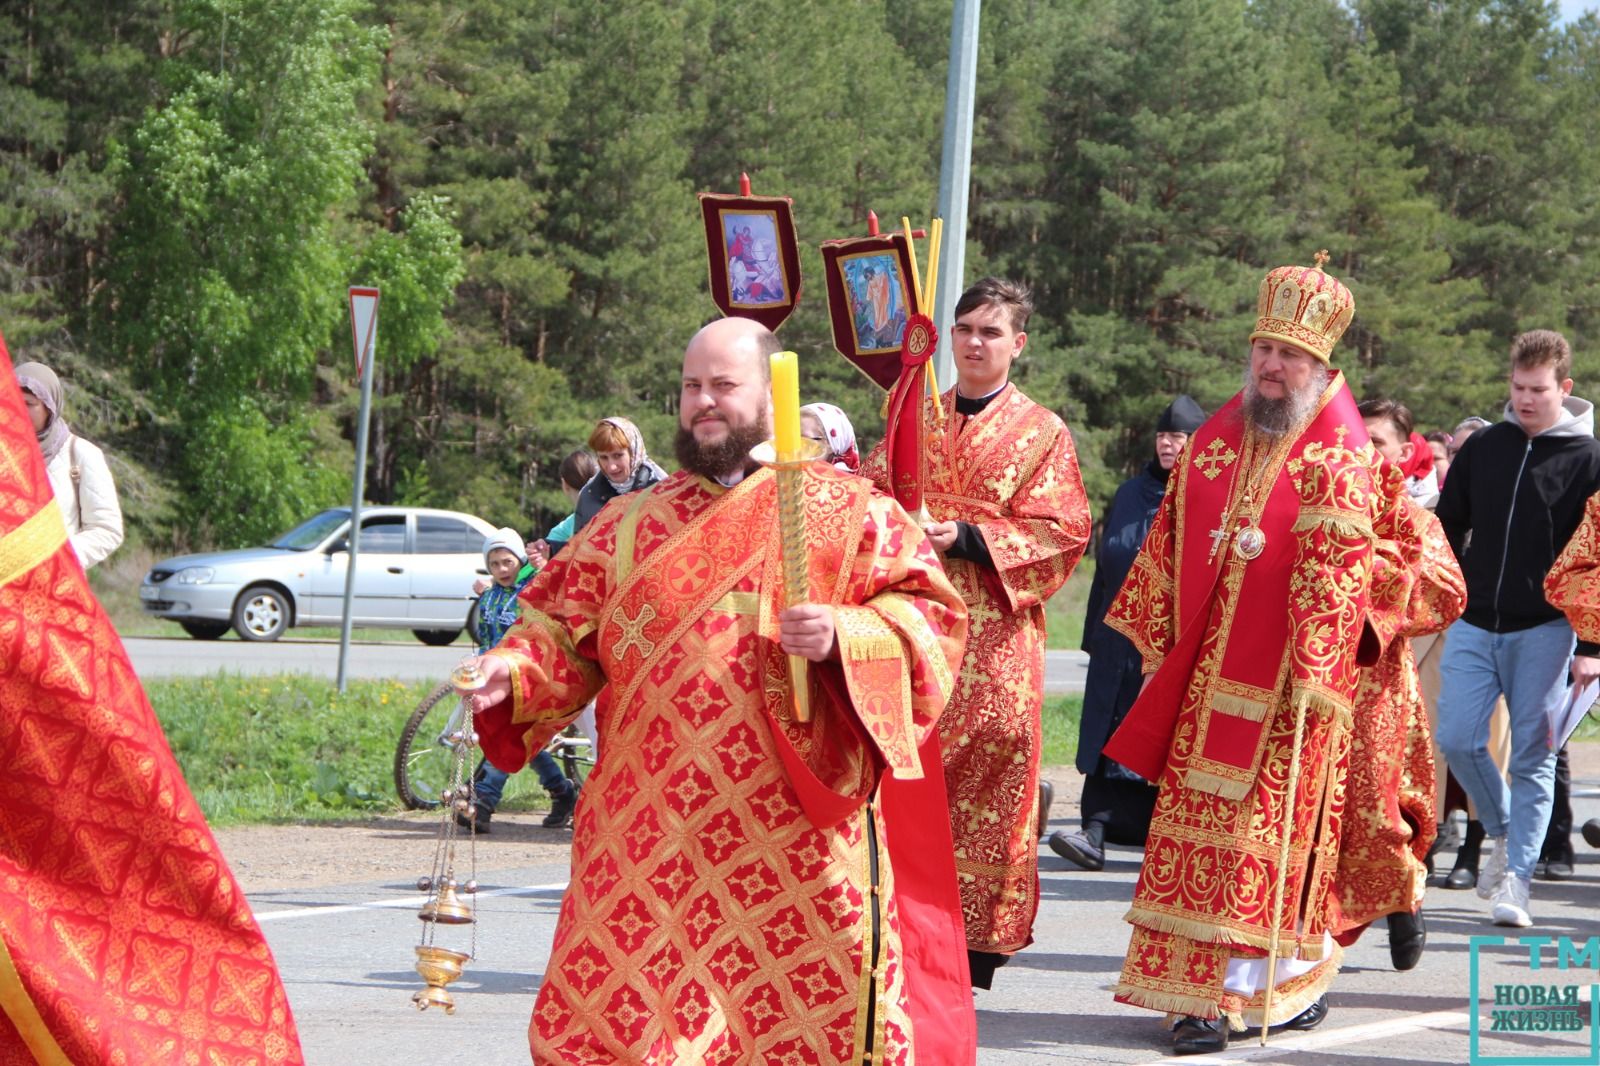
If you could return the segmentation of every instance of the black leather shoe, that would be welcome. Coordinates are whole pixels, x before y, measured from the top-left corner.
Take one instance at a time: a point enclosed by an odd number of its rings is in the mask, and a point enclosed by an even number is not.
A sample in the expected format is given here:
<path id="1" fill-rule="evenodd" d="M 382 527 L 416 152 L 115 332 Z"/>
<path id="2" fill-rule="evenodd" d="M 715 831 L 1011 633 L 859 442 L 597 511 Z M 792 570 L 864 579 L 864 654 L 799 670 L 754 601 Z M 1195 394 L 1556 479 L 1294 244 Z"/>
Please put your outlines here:
<path id="1" fill-rule="evenodd" d="M 1223 1051 L 1227 1048 L 1229 1039 L 1228 1024 L 1226 1018 L 1206 1019 L 1195 1017 L 1183 1017 L 1174 1028 L 1173 1050 L 1176 1055 L 1203 1054 Z"/>
<path id="2" fill-rule="evenodd" d="M 458 826 L 476 834 L 487 834 L 491 832 L 490 823 L 493 813 L 479 808 L 474 819 L 470 818 L 464 813 L 458 812 L 455 817 Z"/>
<path id="3" fill-rule="evenodd" d="M 1546 863 L 1543 875 L 1544 879 L 1552 881 L 1563 881 L 1572 879 L 1574 875 L 1574 870 L 1570 860 L 1554 859 Z"/>
<path id="4" fill-rule="evenodd" d="M 1590 819 L 1584 823 L 1581 829 L 1581 834 L 1583 838 L 1591 847 L 1600 848 L 1600 819 Z"/>
<path id="5" fill-rule="evenodd" d="M 1271 1026 L 1269 1032 L 1276 1033 L 1287 1031 L 1307 1031 L 1318 1027 L 1326 1018 L 1329 1012 L 1326 996 L 1322 996 L 1302 1012 L 1285 1022 Z M 1248 1031 L 1247 1035 L 1259 1037 L 1260 1027 L 1254 1027 Z"/>
<path id="6" fill-rule="evenodd" d="M 1049 781 L 1040 780 L 1038 791 L 1038 831 L 1040 839 L 1044 839 L 1048 832 L 1049 813 L 1053 802 L 1053 786 Z"/>
<path id="7" fill-rule="evenodd" d="M 1426 942 L 1426 930 L 1422 912 L 1413 913 L 1403 912 L 1391 914 L 1386 919 L 1391 960 L 1396 970 L 1404 972 L 1415 967 L 1422 956 Z"/>
<path id="8" fill-rule="evenodd" d="M 1458 867 L 1453 869 L 1445 880 L 1443 887 L 1450 889 L 1465 889 L 1474 888 L 1477 883 L 1477 871 L 1467 867 Z"/>
<path id="9" fill-rule="evenodd" d="M 1321 996 L 1303 1012 L 1274 1029 L 1306 1031 L 1318 1027 L 1326 1018 L 1329 1012 L 1326 996 Z"/>
<path id="10" fill-rule="evenodd" d="M 1048 839 L 1047 844 L 1053 852 L 1083 869 L 1091 871 L 1101 871 L 1104 867 L 1104 851 L 1096 847 L 1082 832 L 1069 833 L 1063 830 L 1055 830 Z"/>

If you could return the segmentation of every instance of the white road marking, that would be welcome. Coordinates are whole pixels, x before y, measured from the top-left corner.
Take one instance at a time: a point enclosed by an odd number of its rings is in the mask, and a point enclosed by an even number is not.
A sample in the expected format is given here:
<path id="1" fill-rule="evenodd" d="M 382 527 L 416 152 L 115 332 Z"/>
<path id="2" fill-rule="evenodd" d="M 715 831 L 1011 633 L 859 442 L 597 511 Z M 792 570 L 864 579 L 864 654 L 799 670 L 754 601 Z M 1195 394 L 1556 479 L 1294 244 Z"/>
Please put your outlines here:
<path id="1" fill-rule="evenodd" d="M 1213 1056 L 1184 1057 L 1181 1061 L 1187 1066 L 1217 1066 L 1271 1056 L 1282 1056 L 1377 1040 L 1426 1029 L 1445 1029 L 1467 1025 L 1470 1017 L 1465 1010 L 1434 1012 L 1412 1016 L 1303 1033 L 1270 1034 L 1267 1047 L 1261 1047 L 1257 1036 L 1232 1036 L 1229 1051 Z M 1165 1055 L 1142 1066 L 1172 1066 L 1173 1058 Z"/>
<path id="2" fill-rule="evenodd" d="M 305 917 L 322 917 L 375 909 L 398 909 L 420 908 L 427 900 L 427 896 L 421 894 L 393 899 L 374 900 L 361 903 L 344 905 L 320 905 L 258 913 L 254 915 L 258 922 Z M 475 894 L 474 899 L 508 896 L 526 895 L 565 890 L 569 882 L 564 881 L 546 884 L 488 890 L 481 890 Z"/>

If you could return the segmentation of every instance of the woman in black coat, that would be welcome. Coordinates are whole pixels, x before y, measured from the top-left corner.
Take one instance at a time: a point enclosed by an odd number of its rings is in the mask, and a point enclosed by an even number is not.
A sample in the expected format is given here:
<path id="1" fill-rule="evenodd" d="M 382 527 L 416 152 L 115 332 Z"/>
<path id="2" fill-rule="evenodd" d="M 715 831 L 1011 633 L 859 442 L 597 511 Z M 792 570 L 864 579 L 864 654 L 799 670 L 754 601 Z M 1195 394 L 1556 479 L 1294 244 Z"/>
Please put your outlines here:
<path id="1" fill-rule="evenodd" d="M 1106 519 L 1087 606 L 1082 647 L 1090 655 L 1082 710 L 1076 764 L 1085 777 L 1081 802 L 1083 826 L 1078 832 L 1054 831 L 1047 842 L 1053 851 L 1086 870 L 1103 869 L 1105 842 L 1144 845 L 1157 792 L 1156 787 L 1101 753 L 1137 696 L 1143 680 L 1140 656 L 1129 640 L 1102 622 L 1108 606 L 1120 589 L 1145 538 L 1164 493 L 1169 475 L 1190 436 L 1205 420 L 1205 412 L 1185 394 L 1168 406 L 1157 423 L 1155 456 L 1140 473 L 1119 486 Z"/>

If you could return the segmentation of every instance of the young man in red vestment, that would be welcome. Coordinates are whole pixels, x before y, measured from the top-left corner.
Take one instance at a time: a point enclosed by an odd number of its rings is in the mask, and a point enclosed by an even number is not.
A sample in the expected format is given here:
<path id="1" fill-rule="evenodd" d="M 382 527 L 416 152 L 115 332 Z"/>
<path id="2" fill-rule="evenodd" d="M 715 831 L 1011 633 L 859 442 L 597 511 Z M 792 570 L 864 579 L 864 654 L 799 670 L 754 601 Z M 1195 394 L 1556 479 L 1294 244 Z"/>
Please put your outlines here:
<path id="1" fill-rule="evenodd" d="M 1220 1050 L 1246 1024 L 1308 1028 L 1322 1021 L 1339 951 L 1328 933 L 1337 915 L 1335 882 L 1358 665 L 1370 665 L 1401 626 L 1409 570 L 1398 557 L 1384 560 L 1387 586 L 1374 586 L 1375 556 L 1405 542 L 1397 523 L 1399 486 L 1380 479 L 1355 400 L 1328 359 L 1355 311 L 1351 293 L 1319 266 L 1272 270 L 1261 285 L 1244 389 L 1193 435 L 1143 547 L 1105 620 L 1138 647 L 1149 679 L 1105 753 L 1160 786 L 1145 856 L 1128 920 L 1134 928 L 1116 999 L 1176 1016 L 1174 1048 L 1179 1054 Z"/>
<path id="2" fill-rule="evenodd" d="M 935 520 L 925 528 L 971 615 L 971 628 L 954 695 L 939 728 L 973 985 L 988 989 L 995 969 L 1032 941 L 1031 930 L 1038 903 L 1039 770 L 1045 638 L 1044 604 L 1068 579 L 1088 543 L 1091 521 L 1071 435 L 1060 417 L 1024 396 L 1008 378 L 1025 345 L 1032 298 L 1024 285 L 988 277 L 967 290 L 956 304 L 952 341 L 957 381 L 934 408 L 931 397 L 925 409 L 929 438 L 923 485 L 926 509 Z M 880 444 L 863 470 L 887 491 L 883 448 Z"/>
<path id="3" fill-rule="evenodd" d="M 842 1062 L 970 1064 L 977 1054 L 974 1013 L 957 954 L 962 937 L 947 827 L 917 815 L 944 800 L 935 751 L 925 745 L 952 689 L 966 630 L 965 611 L 922 532 L 893 500 L 874 493 L 867 481 L 820 462 L 806 467 L 805 521 L 812 603 L 784 604 L 775 476 L 750 460 L 750 448 L 770 436 L 768 360 L 777 338 L 754 322 L 730 317 L 701 329 L 684 356 L 677 475 L 609 504 L 524 591 L 520 621 L 482 661 L 488 684 L 474 699 L 485 755 L 504 770 L 515 770 L 609 681 L 614 698 L 600 711 L 600 759 L 580 798 L 574 825 L 572 875 L 530 1026 L 532 1057 L 538 1063 Z M 796 720 L 787 655 L 809 659 L 810 720 Z"/>
<path id="4" fill-rule="evenodd" d="M 304 1061 L 294 1023 L 270 950 L 187 785 L 115 631 L 91 592 L 53 496 L 35 433 L 0 338 L 0 664 L 0 746 L 7 754 L 6 772 L 0 775 L 0 1063 L 97 1064 L 238 1063 L 247 1066 L 295 1066 Z"/>
<path id="5" fill-rule="evenodd" d="M 1341 912 L 1333 933 L 1341 946 L 1349 947 L 1372 921 L 1385 915 L 1392 963 L 1398 971 L 1415 968 L 1426 945 L 1426 932 L 1421 910 L 1427 871 L 1425 860 L 1436 836 L 1435 769 L 1432 732 L 1411 639 L 1437 634 L 1460 616 L 1466 605 L 1466 583 L 1438 520 L 1422 505 L 1408 477 L 1401 498 L 1402 520 L 1412 532 L 1403 541 L 1415 548 L 1403 559 L 1410 569 L 1408 606 L 1403 627 L 1375 665 L 1362 671 L 1352 724 L 1352 757 L 1346 781 L 1346 806 L 1351 815 L 1343 823 L 1336 891 Z M 1412 415 L 1402 403 L 1382 398 L 1365 401 L 1358 408 L 1387 478 L 1403 478 L 1412 426 Z M 1387 574 L 1382 577 L 1386 591 L 1398 594 Z"/>

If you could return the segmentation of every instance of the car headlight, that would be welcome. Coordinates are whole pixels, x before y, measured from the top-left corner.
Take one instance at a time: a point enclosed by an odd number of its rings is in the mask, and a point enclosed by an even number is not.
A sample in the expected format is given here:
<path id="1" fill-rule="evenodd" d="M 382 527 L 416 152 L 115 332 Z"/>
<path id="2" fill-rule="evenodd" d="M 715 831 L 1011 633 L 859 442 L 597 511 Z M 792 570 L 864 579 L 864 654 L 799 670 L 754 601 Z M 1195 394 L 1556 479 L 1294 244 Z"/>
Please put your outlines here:
<path id="1" fill-rule="evenodd" d="M 178 572 L 173 579 L 175 583 L 200 585 L 210 582 L 215 574 L 213 568 L 207 567 L 188 567 Z"/>

